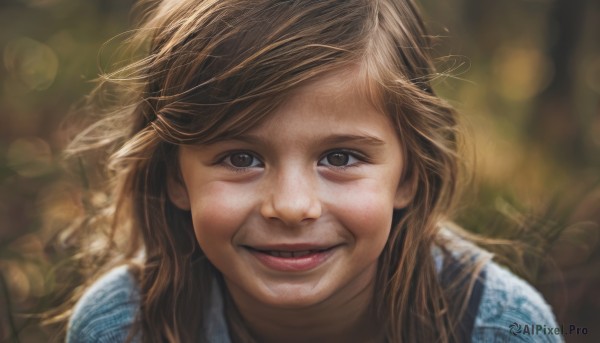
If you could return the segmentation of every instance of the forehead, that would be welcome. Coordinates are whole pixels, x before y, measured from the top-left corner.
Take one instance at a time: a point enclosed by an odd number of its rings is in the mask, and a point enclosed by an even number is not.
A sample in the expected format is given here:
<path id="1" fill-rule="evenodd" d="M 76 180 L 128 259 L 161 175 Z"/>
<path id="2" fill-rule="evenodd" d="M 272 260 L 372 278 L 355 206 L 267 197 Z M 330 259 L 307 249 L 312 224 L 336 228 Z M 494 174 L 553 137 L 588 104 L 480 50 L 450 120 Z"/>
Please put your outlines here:
<path id="1" fill-rule="evenodd" d="M 192 129 L 198 138 L 194 144 L 209 144 L 249 134 L 265 128 L 275 126 L 310 130 L 310 125 L 319 126 L 342 126 L 361 125 L 376 118 L 380 120 L 385 119 L 388 127 L 394 129 L 391 118 L 382 118 L 387 114 L 381 95 L 381 88 L 378 83 L 368 77 L 367 73 L 361 64 L 339 67 L 312 78 L 290 89 L 268 96 L 262 96 L 255 100 L 239 106 L 232 106 L 224 111 L 213 111 L 204 116 L 195 116 L 193 121 L 201 130 Z"/>
<path id="2" fill-rule="evenodd" d="M 286 110 L 295 109 L 317 110 L 331 117 L 335 117 L 348 112 L 362 112 L 366 113 L 384 115 L 378 91 L 366 74 L 360 67 L 352 66 L 330 72 L 305 83 L 300 87 L 290 92 L 276 112 L 282 112 Z"/>
<path id="3" fill-rule="evenodd" d="M 342 69 L 325 75 L 306 83 L 290 93 L 276 110 L 272 113 L 257 127 L 250 129 L 248 133 L 261 135 L 291 137 L 310 139 L 316 136 L 354 134 L 359 135 L 378 136 L 383 139 L 395 139 L 395 132 L 391 119 L 376 105 L 373 93 L 370 89 L 370 84 L 358 69 Z"/>

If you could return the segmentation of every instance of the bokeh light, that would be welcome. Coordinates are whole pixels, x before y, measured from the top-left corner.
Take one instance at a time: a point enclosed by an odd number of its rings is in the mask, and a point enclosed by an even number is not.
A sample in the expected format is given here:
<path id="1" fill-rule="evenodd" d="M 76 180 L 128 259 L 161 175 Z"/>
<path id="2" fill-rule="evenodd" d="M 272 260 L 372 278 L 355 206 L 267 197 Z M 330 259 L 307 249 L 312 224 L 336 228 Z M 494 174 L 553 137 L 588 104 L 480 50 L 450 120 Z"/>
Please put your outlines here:
<path id="1" fill-rule="evenodd" d="M 492 58 L 492 67 L 493 75 L 498 92 L 510 100 L 519 101 L 529 99 L 538 94 L 548 86 L 552 79 L 554 71 L 552 63 L 546 55 L 538 49 L 534 48 L 527 48 L 505 45 L 498 49 L 494 54 Z"/>
<path id="2" fill-rule="evenodd" d="M 51 86 L 55 79 L 58 69 L 58 60 L 54 51 L 46 45 L 35 40 L 25 37 L 20 37 L 7 43 L 4 49 L 4 65 L 10 76 L 17 80 L 22 82 L 29 90 L 44 90 Z"/>

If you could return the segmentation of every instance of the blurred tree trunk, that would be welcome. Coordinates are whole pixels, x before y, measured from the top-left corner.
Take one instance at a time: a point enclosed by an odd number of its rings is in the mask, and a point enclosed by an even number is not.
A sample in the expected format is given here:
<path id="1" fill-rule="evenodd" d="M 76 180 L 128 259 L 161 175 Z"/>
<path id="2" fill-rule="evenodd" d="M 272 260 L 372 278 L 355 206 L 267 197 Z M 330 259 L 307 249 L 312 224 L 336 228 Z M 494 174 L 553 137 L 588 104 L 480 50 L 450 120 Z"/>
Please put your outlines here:
<path id="1" fill-rule="evenodd" d="M 554 75 L 548 87 L 539 95 L 535 101 L 530 121 L 527 130 L 532 141 L 542 145 L 544 149 L 553 155 L 562 157 L 566 161 L 578 164 L 584 161 L 583 147 L 584 143 L 584 121 L 575 104 L 574 85 L 576 81 L 576 72 L 575 57 L 584 25 L 586 0 L 555 0 L 553 7 L 547 19 L 547 28 L 546 49 L 554 68 Z"/>

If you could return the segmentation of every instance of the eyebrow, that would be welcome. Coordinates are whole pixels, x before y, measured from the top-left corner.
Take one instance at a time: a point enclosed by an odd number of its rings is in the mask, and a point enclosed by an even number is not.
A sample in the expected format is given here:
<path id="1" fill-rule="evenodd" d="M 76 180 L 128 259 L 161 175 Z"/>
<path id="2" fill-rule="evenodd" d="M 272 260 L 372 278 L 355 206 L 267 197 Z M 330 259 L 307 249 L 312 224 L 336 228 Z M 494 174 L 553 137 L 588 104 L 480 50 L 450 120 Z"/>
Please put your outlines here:
<path id="1" fill-rule="evenodd" d="M 334 134 L 327 136 L 320 140 L 318 144 L 327 145 L 333 145 L 347 143 L 352 143 L 364 145 L 377 146 L 382 146 L 386 144 L 384 140 L 368 134 Z M 245 142 L 253 144 L 264 144 L 265 140 L 260 136 L 252 134 L 243 134 L 238 136 L 237 136 L 226 139 L 227 140 L 236 140 Z"/>
<path id="2" fill-rule="evenodd" d="M 380 146 L 385 145 L 385 141 L 371 135 L 365 134 L 356 135 L 350 134 L 337 134 L 328 136 L 322 140 L 322 143 L 331 145 L 350 142 L 355 143 L 368 145 L 375 146 Z"/>

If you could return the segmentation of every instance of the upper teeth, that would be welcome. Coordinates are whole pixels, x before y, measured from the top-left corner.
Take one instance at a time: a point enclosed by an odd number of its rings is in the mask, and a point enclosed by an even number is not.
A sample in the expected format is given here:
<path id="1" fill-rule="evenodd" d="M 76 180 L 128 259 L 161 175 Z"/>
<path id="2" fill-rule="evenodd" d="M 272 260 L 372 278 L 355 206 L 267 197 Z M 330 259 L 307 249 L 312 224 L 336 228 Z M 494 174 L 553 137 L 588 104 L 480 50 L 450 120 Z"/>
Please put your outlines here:
<path id="1" fill-rule="evenodd" d="M 293 257 L 301 257 L 309 254 L 315 251 L 311 250 L 306 250 L 304 251 L 267 251 L 267 253 L 273 256 L 280 257 L 288 258 Z"/>

